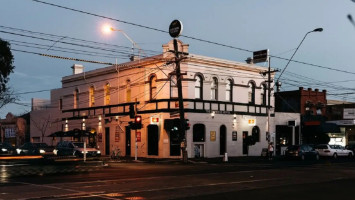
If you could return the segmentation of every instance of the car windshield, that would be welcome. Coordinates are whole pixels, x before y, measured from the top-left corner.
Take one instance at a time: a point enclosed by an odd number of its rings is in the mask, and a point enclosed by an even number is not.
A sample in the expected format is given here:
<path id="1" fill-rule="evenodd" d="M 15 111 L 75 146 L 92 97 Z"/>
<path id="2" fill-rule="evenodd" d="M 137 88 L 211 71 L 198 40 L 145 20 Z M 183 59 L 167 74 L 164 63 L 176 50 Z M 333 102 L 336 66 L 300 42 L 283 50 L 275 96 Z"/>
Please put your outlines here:
<path id="1" fill-rule="evenodd" d="M 9 148 L 13 147 L 8 143 L 0 143 L 0 147 Z"/>
<path id="2" fill-rule="evenodd" d="M 328 149 L 327 145 L 319 145 L 315 148 L 318 149 Z"/>
<path id="3" fill-rule="evenodd" d="M 288 149 L 291 150 L 298 150 L 299 146 L 289 146 Z"/>
<path id="4" fill-rule="evenodd" d="M 74 143 L 73 142 L 74 146 L 81 148 L 84 148 L 84 143 L 78 142 Z"/>
<path id="5" fill-rule="evenodd" d="M 34 143 L 34 147 L 35 146 L 38 148 L 45 148 L 49 146 L 45 143 Z"/>

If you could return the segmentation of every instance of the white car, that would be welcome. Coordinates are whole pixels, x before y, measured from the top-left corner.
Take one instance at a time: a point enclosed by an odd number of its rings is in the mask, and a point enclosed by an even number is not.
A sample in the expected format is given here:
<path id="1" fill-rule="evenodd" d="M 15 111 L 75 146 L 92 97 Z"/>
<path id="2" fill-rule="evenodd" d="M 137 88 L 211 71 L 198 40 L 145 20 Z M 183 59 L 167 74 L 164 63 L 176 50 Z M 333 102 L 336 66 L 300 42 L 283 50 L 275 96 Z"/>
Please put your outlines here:
<path id="1" fill-rule="evenodd" d="M 353 151 L 345 149 L 345 147 L 338 145 L 320 144 L 321 145 L 317 145 L 315 148 L 318 152 L 320 156 L 326 156 L 336 158 L 339 156 L 344 156 L 353 157 L 354 153 Z"/>

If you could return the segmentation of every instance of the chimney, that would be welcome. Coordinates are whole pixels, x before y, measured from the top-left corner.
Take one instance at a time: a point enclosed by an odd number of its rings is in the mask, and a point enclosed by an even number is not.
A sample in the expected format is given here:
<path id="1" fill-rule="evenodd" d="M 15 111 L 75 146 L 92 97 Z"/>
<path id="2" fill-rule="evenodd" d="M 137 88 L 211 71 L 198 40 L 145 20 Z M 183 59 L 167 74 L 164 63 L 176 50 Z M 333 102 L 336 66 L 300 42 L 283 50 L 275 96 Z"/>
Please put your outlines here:
<path id="1" fill-rule="evenodd" d="M 73 70 L 73 75 L 83 73 L 84 69 L 84 66 L 83 65 L 75 64 L 71 67 Z"/>
<path id="2" fill-rule="evenodd" d="M 308 88 L 308 91 L 312 91 L 312 88 Z"/>
<path id="3" fill-rule="evenodd" d="M 315 92 L 319 92 L 319 89 L 315 89 Z"/>
<path id="4" fill-rule="evenodd" d="M 301 92 L 304 88 L 303 87 L 299 87 L 299 89 Z"/>

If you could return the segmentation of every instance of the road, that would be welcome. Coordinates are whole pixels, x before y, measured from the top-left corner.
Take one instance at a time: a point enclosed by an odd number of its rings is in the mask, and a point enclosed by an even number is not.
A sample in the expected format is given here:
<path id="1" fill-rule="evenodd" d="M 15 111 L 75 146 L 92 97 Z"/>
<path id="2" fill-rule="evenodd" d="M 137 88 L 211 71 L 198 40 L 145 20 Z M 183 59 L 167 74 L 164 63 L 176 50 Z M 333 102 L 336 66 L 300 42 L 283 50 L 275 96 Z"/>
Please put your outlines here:
<path id="1" fill-rule="evenodd" d="M 185 165 L 178 163 L 111 163 L 107 166 L 81 172 L 46 175 L 23 176 L 3 179 L 0 185 L 0 199 L 130 199 L 292 199 L 348 199 L 352 199 L 355 176 L 355 160 L 344 159 L 335 161 L 331 160 L 309 161 L 287 161 L 281 160 L 257 162 L 214 163 L 198 163 Z"/>

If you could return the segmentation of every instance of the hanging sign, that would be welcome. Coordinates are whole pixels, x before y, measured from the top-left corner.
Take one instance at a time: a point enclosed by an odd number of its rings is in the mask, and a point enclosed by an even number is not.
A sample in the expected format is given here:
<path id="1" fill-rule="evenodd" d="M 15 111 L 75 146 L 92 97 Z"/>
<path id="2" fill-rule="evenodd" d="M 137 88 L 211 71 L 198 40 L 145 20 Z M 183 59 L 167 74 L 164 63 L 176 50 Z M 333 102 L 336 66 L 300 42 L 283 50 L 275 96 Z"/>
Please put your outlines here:
<path id="1" fill-rule="evenodd" d="M 169 27 L 169 33 L 171 37 L 175 38 L 179 37 L 182 32 L 183 28 L 183 26 L 181 22 L 182 21 L 177 20 L 173 20 L 175 21 L 172 21 Z"/>

